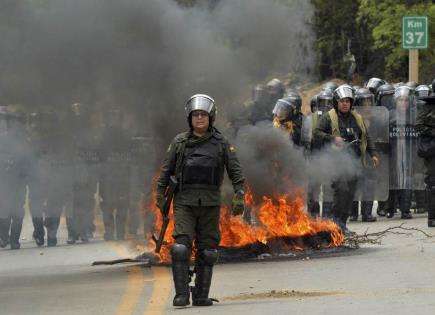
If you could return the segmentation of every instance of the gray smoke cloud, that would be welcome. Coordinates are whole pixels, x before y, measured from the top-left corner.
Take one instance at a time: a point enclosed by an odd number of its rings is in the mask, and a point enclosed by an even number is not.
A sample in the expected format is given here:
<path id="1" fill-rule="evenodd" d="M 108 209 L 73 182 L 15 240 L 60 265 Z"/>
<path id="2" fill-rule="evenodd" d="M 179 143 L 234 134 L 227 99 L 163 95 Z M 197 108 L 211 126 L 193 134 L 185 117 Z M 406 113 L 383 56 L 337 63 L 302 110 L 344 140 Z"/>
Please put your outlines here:
<path id="1" fill-rule="evenodd" d="M 252 85 L 267 78 L 292 72 L 297 74 L 299 80 L 309 80 L 313 77 L 314 55 L 311 48 L 314 36 L 307 23 L 311 17 L 313 9 L 307 0 L 227 0 L 215 1 L 213 6 L 201 5 L 190 8 L 181 8 L 173 0 L 125 0 L 121 1 L 75 0 L 18 1 L 5 0 L 0 2 L 0 105 L 14 104 L 28 113 L 54 110 L 61 116 L 60 130 L 53 130 L 69 143 L 100 136 L 107 124 L 103 112 L 115 106 L 124 111 L 124 127 L 133 135 L 139 135 L 151 143 L 143 162 L 147 169 L 144 183 L 148 186 L 171 138 L 187 128 L 184 111 L 184 103 L 192 94 L 203 93 L 214 96 L 219 108 L 218 125 L 224 123 L 229 104 L 241 103 Z M 76 128 L 70 120 L 72 103 L 82 103 L 93 128 Z M 76 176 L 71 171 L 70 178 Z"/>
<path id="2" fill-rule="evenodd" d="M 139 116 L 136 124 L 148 124 L 149 130 L 154 131 L 166 141 L 176 132 L 185 127 L 183 105 L 189 96 L 199 92 L 211 94 L 225 113 L 225 104 L 243 95 L 250 84 L 271 74 L 297 71 L 299 75 L 310 77 L 314 60 L 311 50 L 312 35 L 305 22 L 310 18 L 312 10 L 307 1 L 226 0 L 218 1 L 213 10 L 200 6 L 189 9 L 180 8 L 173 0 L 88 1 L 49 0 L 41 2 L 4 0 L 0 5 L 1 16 L 0 27 L 2 42 L 0 49 L 0 103 L 5 104 L 22 104 L 26 107 L 36 110 L 46 106 L 63 109 L 76 101 L 89 104 L 99 110 L 107 106 L 119 106 Z"/>
<path id="3" fill-rule="evenodd" d="M 361 173 L 361 162 L 353 157 L 345 150 L 339 150 L 332 147 L 328 147 L 321 151 L 314 152 L 307 157 L 303 148 L 296 146 L 290 141 L 288 132 L 284 130 L 275 128 L 268 122 L 247 126 L 240 129 L 236 137 L 232 140 L 236 144 L 238 156 L 242 164 L 245 177 L 250 188 L 256 197 L 267 196 L 275 196 L 279 194 L 288 194 L 297 193 L 299 188 L 308 189 L 308 182 L 312 185 L 322 185 L 329 188 L 333 182 L 340 178 L 353 178 Z"/>

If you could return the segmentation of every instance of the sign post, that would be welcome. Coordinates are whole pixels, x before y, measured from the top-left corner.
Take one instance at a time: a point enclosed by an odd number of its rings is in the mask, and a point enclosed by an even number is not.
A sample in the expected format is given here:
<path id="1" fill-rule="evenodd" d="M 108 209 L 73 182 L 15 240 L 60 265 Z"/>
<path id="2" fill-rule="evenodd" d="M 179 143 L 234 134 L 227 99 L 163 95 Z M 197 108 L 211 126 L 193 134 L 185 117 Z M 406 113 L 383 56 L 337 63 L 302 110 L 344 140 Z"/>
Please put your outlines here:
<path id="1" fill-rule="evenodd" d="M 402 19 L 402 47 L 405 49 L 409 49 L 409 81 L 413 81 L 418 82 L 419 77 L 418 68 L 418 49 L 427 49 L 428 45 L 428 21 L 427 16 L 404 16 Z"/>

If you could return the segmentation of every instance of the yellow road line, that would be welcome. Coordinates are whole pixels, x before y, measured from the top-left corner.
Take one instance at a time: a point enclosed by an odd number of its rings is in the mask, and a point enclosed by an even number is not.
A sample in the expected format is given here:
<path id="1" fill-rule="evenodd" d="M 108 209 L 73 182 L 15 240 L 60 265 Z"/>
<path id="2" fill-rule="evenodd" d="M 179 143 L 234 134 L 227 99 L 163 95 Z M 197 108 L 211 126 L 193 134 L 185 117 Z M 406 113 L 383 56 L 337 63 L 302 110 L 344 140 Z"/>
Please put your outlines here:
<path id="1" fill-rule="evenodd" d="M 127 288 L 117 309 L 114 315 L 122 315 L 133 314 L 141 297 L 143 289 L 145 283 L 144 274 L 142 268 L 137 266 L 132 266 L 127 268 L 128 274 L 127 284 Z"/>
<path id="2" fill-rule="evenodd" d="M 168 267 L 153 267 L 152 269 L 155 279 L 154 286 L 150 300 L 148 305 L 143 315 L 161 315 L 165 310 L 167 305 L 168 299 L 171 289 L 171 274 Z"/>
<path id="3" fill-rule="evenodd" d="M 143 271 L 141 267 L 137 266 L 128 266 L 127 269 L 127 284 L 126 289 L 122 297 L 121 301 L 116 310 L 114 314 L 117 315 L 124 315 L 133 314 L 140 300 L 146 280 Z M 127 249 L 119 244 L 112 242 L 111 241 L 110 245 L 120 256 L 124 257 L 128 255 L 129 253 Z"/>

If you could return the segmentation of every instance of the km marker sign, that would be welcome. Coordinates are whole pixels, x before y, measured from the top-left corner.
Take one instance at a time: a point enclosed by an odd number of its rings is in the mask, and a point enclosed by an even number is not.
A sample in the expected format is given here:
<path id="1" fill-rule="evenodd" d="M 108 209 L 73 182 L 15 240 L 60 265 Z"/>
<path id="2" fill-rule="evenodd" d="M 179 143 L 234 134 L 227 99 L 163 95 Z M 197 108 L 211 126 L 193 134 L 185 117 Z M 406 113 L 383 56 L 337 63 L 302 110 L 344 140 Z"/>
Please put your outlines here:
<path id="1" fill-rule="evenodd" d="M 426 49 L 428 46 L 428 20 L 426 16 L 404 16 L 402 20 L 402 47 L 405 49 Z"/>

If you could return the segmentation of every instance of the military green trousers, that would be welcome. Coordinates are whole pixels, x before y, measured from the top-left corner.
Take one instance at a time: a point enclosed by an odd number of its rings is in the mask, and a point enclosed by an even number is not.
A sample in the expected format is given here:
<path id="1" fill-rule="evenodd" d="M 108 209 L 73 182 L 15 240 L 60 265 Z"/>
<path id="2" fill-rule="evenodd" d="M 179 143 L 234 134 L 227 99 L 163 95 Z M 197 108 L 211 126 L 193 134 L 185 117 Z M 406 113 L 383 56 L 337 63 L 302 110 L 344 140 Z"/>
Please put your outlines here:
<path id="1" fill-rule="evenodd" d="M 181 243 L 191 248 L 192 242 L 195 241 L 196 248 L 200 250 L 205 249 L 217 249 L 220 241 L 219 220 L 220 206 L 191 206 L 178 204 L 174 204 L 174 224 L 175 226 L 173 236 L 177 243 Z"/>

